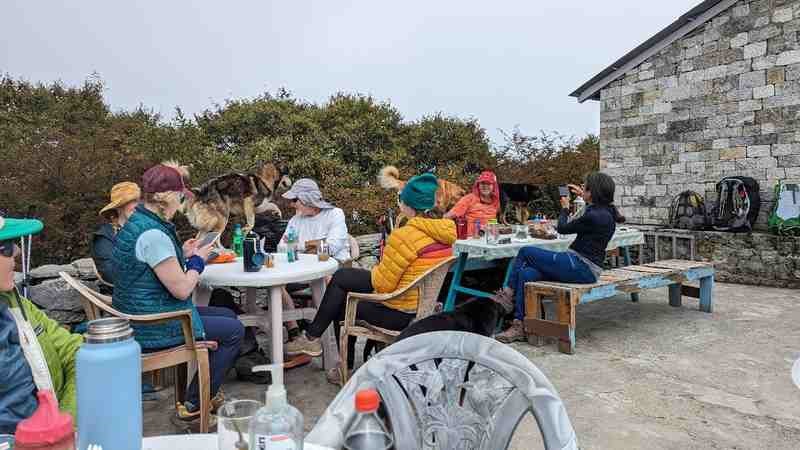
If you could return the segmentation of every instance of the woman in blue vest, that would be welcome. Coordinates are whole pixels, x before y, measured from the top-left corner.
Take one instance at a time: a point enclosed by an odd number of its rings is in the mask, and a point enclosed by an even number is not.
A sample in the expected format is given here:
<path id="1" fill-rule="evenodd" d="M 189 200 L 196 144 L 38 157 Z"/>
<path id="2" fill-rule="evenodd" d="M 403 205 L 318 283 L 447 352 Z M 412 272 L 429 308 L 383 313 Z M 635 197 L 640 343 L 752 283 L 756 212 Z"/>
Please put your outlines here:
<path id="1" fill-rule="evenodd" d="M 115 284 L 113 295 L 113 306 L 126 314 L 153 314 L 190 309 L 192 313 L 193 333 L 198 340 L 209 340 L 218 342 L 218 349 L 210 354 L 210 367 L 212 407 L 218 407 L 223 399 L 218 393 L 226 373 L 236 360 L 245 329 L 232 310 L 225 308 L 193 306 L 191 296 L 203 270 L 212 245 L 197 249 L 197 241 L 193 238 L 180 245 L 172 219 L 182 207 L 186 196 L 191 194 L 183 180 L 189 176 L 186 168 L 173 163 L 163 163 L 146 170 L 142 178 L 143 201 L 118 233 L 112 255 Z M 146 352 L 184 344 L 180 322 L 175 322 L 152 326 L 134 326 L 136 339 Z M 199 395 L 196 377 L 187 389 L 187 401 L 178 407 L 178 417 L 184 420 L 192 420 L 199 417 Z"/>

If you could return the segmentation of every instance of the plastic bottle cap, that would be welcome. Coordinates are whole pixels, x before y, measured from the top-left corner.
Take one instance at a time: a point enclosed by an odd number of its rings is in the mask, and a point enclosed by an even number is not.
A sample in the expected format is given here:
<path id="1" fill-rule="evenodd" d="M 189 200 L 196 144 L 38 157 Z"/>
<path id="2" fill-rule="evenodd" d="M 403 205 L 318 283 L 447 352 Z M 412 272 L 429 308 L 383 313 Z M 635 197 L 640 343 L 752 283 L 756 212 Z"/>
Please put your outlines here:
<path id="1" fill-rule="evenodd" d="M 54 444 L 73 434 L 73 424 L 72 417 L 65 413 L 59 411 L 56 400 L 52 392 L 48 390 L 39 390 L 37 395 L 39 406 L 31 417 L 20 422 L 17 426 L 15 436 L 17 444 Z"/>
<path id="2" fill-rule="evenodd" d="M 377 410 L 380 403 L 380 397 L 377 391 L 373 389 L 365 389 L 357 392 L 355 399 L 355 407 L 357 412 L 373 412 Z"/>

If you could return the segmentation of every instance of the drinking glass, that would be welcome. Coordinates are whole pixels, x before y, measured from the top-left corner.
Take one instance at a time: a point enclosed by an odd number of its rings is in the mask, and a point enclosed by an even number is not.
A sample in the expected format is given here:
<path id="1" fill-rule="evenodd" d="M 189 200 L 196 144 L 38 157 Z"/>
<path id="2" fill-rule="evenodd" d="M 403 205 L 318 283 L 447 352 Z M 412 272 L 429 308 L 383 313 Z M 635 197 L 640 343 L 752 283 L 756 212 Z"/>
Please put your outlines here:
<path id="1" fill-rule="evenodd" d="M 218 411 L 218 422 L 217 429 L 219 450 L 238 450 L 248 448 L 241 444 L 249 445 L 249 427 L 250 421 L 262 405 L 260 402 L 253 400 L 234 400 L 225 403 Z"/>
<path id="2" fill-rule="evenodd" d="M 529 236 L 528 233 L 528 226 L 524 224 L 520 225 L 516 225 L 516 239 L 519 240 L 527 240 Z"/>

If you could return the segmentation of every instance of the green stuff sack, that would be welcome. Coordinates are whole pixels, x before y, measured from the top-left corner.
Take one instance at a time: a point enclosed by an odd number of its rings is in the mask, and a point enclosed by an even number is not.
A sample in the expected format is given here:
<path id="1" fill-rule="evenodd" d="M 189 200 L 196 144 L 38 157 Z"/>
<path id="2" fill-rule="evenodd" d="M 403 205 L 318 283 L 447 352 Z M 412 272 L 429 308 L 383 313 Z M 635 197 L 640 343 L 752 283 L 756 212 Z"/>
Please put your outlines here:
<path id="1" fill-rule="evenodd" d="M 800 236 L 800 182 L 796 181 L 779 181 L 775 187 L 775 197 L 776 199 L 773 210 L 768 221 L 769 227 L 775 234 Z"/>

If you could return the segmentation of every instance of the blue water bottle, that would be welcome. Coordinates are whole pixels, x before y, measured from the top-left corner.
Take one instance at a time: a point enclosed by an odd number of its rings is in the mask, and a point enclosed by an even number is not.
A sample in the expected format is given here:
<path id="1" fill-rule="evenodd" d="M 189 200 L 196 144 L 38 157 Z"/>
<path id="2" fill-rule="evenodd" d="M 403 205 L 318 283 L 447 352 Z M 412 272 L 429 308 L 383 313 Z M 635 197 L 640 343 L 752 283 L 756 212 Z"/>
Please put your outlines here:
<path id="1" fill-rule="evenodd" d="M 126 450 L 141 450 L 142 446 L 141 348 L 133 337 L 133 331 L 127 319 L 117 318 L 105 318 L 89 322 L 85 341 L 77 353 L 76 365 L 77 375 L 77 400 L 78 450 L 86 450 L 92 443 L 105 449 Z"/>

